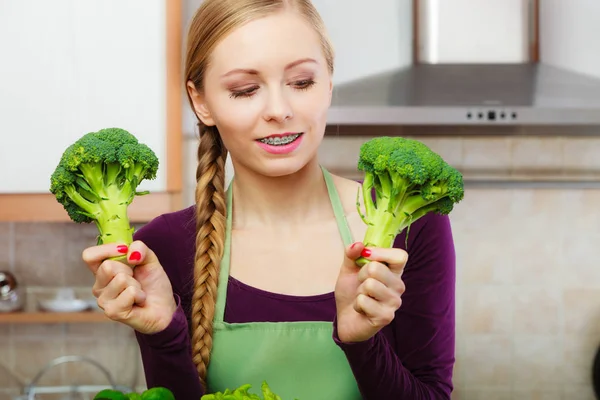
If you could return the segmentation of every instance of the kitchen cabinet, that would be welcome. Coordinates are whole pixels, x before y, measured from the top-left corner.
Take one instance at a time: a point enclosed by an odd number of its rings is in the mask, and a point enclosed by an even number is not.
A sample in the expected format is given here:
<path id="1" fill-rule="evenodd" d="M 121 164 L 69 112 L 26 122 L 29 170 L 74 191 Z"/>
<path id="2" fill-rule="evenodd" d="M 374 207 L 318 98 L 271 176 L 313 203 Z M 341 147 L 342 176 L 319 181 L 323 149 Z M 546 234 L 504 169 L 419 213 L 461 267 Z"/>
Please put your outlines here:
<path id="1" fill-rule="evenodd" d="M 150 195 L 135 198 L 130 210 L 132 221 L 142 221 L 179 207 L 181 192 L 181 111 L 184 87 L 181 81 L 182 36 L 180 0 L 107 0 L 34 2 L 26 0 L 7 4 L 0 14 L 0 46 L 3 60 L 0 64 L 0 132 L 2 140 L 0 149 L 0 220 L 16 220 L 55 221 L 68 220 L 67 214 L 49 192 L 50 177 L 66 147 L 85 133 L 109 127 L 118 127 L 128 130 L 155 151 L 161 162 L 156 180 L 143 182 L 138 189 L 151 191 Z"/>
<path id="2" fill-rule="evenodd" d="M 114 322 L 102 313 L 93 311 L 89 311 L 85 312 L 66 313 L 52 312 L 26 312 L 0 313 L 0 324 L 38 324 L 61 323 L 97 323 Z"/>

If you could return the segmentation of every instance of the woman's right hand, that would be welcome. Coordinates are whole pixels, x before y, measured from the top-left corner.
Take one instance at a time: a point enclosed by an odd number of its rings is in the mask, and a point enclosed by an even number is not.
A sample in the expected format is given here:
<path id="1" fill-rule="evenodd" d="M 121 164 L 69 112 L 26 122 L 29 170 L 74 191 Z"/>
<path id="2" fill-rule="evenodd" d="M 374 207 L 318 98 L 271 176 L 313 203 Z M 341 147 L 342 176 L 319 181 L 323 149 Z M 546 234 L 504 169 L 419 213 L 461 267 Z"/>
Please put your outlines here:
<path id="1" fill-rule="evenodd" d="M 171 284 L 156 255 L 142 241 L 135 241 L 129 247 L 116 244 L 105 244 L 87 248 L 81 253 L 84 261 L 95 276 L 95 282 L 92 289 L 92 293 L 97 299 L 98 306 L 102 309 L 107 317 L 113 320 L 124 323 L 140 333 L 149 334 L 160 332 L 170 324 L 176 307 Z M 127 261 L 130 265 L 109 258 L 121 256 L 127 253 Z"/>

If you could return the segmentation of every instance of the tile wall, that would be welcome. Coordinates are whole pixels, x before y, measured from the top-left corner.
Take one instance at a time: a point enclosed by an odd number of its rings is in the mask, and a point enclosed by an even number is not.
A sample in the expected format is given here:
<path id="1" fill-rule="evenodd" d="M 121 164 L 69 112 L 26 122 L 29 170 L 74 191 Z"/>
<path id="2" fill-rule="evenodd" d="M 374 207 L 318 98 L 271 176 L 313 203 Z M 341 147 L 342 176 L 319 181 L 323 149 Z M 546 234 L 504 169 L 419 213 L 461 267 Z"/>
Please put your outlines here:
<path id="1" fill-rule="evenodd" d="M 356 178 L 355 164 L 359 146 L 371 135 L 399 134 L 424 141 L 462 171 L 468 180 L 501 179 L 509 181 L 503 186 L 468 186 L 465 199 L 452 214 L 458 261 L 457 304 L 457 361 L 455 375 L 455 400 L 502 400 L 507 399 L 556 400 L 561 399 L 594 400 L 590 378 L 592 361 L 600 341 L 600 273 L 597 250 L 600 239 L 600 189 L 576 187 L 538 188 L 514 183 L 523 179 L 592 179 L 600 177 L 600 127 L 580 128 L 526 128 L 443 127 L 439 128 L 332 127 L 320 151 L 322 163 L 333 172 Z M 20 392 L 19 382 L 31 379 L 45 363 L 60 355 L 76 354 L 92 356 L 109 368 L 121 385 L 143 385 L 143 376 L 135 367 L 140 364 L 136 344 L 128 329 L 114 323 L 80 324 L 0 325 L 0 400 L 9 399 Z M 38 224 L 0 223 L 0 268 L 12 271 L 37 294 L 49 296 L 53 288 L 65 286 L 76 287 L 82 297 L 89 297 L 93 279 L 80 260 L 81 249 L 93 243 L 95 234 L 93 227 L 71 224 Z M 105 383 L 92 368 L 65 366 L 44 377 L 43 384 L 86 383 Z M 186 204 L 193 202 L 196 138 L 186 139 Z"/>

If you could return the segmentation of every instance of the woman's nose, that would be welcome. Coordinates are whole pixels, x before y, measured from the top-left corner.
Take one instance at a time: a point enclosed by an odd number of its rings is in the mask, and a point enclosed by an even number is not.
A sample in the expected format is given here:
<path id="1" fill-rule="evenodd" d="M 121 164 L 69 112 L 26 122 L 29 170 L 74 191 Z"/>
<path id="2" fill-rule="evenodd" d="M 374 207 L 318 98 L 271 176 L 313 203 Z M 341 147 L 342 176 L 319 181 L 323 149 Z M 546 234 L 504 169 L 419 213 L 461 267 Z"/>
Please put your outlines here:
<path id="1" fill-rule="evenodd" d="M 269 95 L 265 109 L 264 114 L 264 119 L 268 121 L 275 120 L 273 121 L 282 122 L 291 118 L 293 114 L 292 108 L 288 98 L 287 98 L 285 93 L 279 89 L 272 89 L 269 93 Z"/>

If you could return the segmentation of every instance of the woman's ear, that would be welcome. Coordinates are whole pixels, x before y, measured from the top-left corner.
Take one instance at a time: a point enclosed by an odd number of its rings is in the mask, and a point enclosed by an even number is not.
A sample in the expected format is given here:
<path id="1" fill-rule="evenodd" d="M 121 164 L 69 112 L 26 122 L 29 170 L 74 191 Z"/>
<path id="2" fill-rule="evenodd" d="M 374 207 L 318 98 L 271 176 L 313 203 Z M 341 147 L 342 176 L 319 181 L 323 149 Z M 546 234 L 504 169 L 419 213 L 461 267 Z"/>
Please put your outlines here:
<path id="1" fill-rule="evenodd" d="M 194 111 L 203 124 L 207 126 L 214 126 L 215 124 L 211 114 L 206 104 L 204 95 L 199 92 L 191 81 L 188 81 L 186 86 L 194 107 Z"/>

